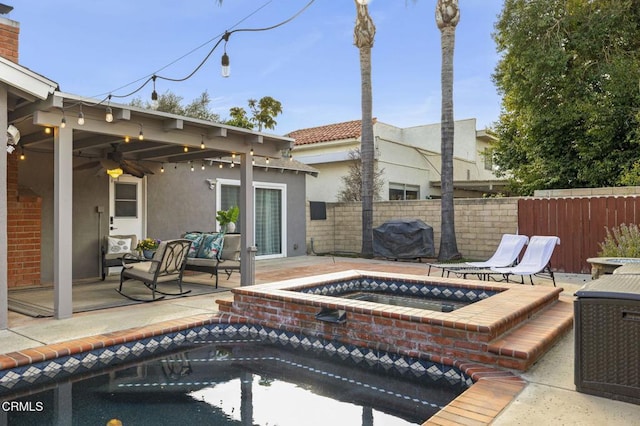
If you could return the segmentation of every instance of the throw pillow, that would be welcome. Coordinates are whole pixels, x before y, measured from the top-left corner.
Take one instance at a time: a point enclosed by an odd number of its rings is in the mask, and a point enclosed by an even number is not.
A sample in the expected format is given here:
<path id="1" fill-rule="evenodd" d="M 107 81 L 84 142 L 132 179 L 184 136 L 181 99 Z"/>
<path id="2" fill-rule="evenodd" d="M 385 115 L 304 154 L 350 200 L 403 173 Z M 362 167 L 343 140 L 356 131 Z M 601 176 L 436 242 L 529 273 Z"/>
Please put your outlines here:
<path id="1" fill-rule="evenodd" d="M 195 233 L 189 233 L 185 234 L 184 238 L 192 241 L 187 257 L 194 258 L 196 257 L 199 251 L 203 238 L 203 234 L 193 232 Z"/>
<path id="2" fill-rule="evenodd" d="M 125 239 L 110 237 L 108 237 L 108 247 L 107 254 L 122 254 L 126 253 L 131 252 L 131 239 Z"/>
<path id="3" fill-rule="evenodd" d="M 222 247 L 224 239 L 224 233 L 219 233 L 217 234 L 205 234 L 203 235 L 201 251 L 197 254 L 199 258 L 213 259 L 215 258 L 219 259 L 222 251 Z"/>

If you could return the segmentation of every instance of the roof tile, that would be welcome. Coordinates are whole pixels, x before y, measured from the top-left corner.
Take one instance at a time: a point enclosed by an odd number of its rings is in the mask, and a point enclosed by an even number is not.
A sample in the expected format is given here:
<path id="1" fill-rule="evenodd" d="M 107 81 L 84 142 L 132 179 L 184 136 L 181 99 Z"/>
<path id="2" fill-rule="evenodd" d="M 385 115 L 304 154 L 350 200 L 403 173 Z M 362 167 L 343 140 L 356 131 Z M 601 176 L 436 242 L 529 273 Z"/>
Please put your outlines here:
<path id="1" fill-rule="evenodd" d="M 350 139 L 356 139 L 360 137 L 361 133 L 361 120 L 354 120 L 345 122 L 332 124 L 316 127 L 297 130 L 289 133 L 285 136 L 295 139 L 295 145 L 304 145 L 332 141 Z M 373 121 L 375 125 L 376 120 L 374 117 Z"/>

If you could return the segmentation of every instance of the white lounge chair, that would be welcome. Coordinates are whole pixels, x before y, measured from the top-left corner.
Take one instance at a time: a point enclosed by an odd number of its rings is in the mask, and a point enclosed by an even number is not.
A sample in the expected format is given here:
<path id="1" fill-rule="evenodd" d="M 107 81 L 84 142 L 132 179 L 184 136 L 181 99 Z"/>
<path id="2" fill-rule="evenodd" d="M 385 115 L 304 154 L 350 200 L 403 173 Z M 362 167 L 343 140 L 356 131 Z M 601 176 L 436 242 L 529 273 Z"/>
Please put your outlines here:
<path id="1" fill-rule="evenodd" d="M 554 276 L 550 266 L 550 260 L 556 245 L 560 245 L 560 239 L 555 236 L 532 236 L 525 252 L 521 260 L 517 265 L 510 267 L 490 267 L 492 272 L 503 274 L 508 282 L 510 275 L 518 275 L 522 276 L 522 283 L 524 283 L 524 276 L 528 275 L 533 286 L 533 275 L 538 275 L 544 273 L 549 274 L 555 287 L 556 285 Z"/>
<path id="2" fill-rule="evenodd" d="M 478 268 L 505 267 L 512 266 L 516 264 L 519 255 L 523 247 L 528 243 L 529 239 L 528 237 L 524 235 L 504 234 L 497 249 L 491 258 L 482 262 L 466 262 L 466 265 Z"/>
<path id="3" fill-rule="evenodd" d="M 494 267 L 505 267 L 515 265 L 522 249 L 530 239 L 524 235 L 504 234 L 500 242 L 498 247 L 491 258 L 482 262 L 469 262 L 455 263 L 429 264 L 428 275 L 430 275 L 431 267 L 435 267 L 442 270 L 441 276 L 448 276 L 452 273 L 460 277 L 466 278 L 469 275 L 474 275 L 485 281 L 492 272 L 489 268 Z"/>

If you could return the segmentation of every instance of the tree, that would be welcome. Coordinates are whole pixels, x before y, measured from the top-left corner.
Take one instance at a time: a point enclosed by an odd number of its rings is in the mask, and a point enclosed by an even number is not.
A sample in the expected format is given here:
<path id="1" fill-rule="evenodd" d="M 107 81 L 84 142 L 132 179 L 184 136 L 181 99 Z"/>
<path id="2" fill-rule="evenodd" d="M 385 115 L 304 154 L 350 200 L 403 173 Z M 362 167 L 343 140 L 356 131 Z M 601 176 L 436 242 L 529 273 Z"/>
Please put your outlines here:
<path id="1" fill-rule="evenodd" d="M 640 79 L 640 2 L 634 1 L 594 0 L 590 1 L 542 0 L 535 1 L 507 0 L 496 24 L 494 38 L 501 56 L 493 77 L 502 97 L 502 112 L 495 129 L 499 139 L 494 152 L 494 160 L 501 174 L 509 177 L 514 191 L 526 195 L 538 189 L 614 186 L 632 182 L 638 168 L 633 165 L 638 159 L 640 94 L 638 83 Z"/>
<path id="2" fill-rule="evenodd" d="M 373 257 L 373 203 L 374 169 L 374 142 L 372 108 L 371 59 L 371 50 L 374 44 L 375 26 L 368 12 L 367 4 L 368 0 L 355 0 L 357 14 L 354 32 L 354 43 L 359 50 L 361 78 L 361 108 L 362 112 L 361 129 L 361 146 L 360 150 L 362 166 L 362 241 L 361 256 L 366 257 Z"/>
<path id="3" fill-rule="evenodd" d="M 183 116 L 217 122 L 221 121 L 219 115 L 212 112 L 209 109 L 210 98 L 206 90 L 201 95 L 186 106 L 182 106 L 183 97 L 177 95 L 169 91 L 159 95 L 157 102 L 152 103 L 148 102 L 143 102 L 140 98 L 136 98 L 131 101 L 130 105 L 143 108 L 156 110 L 163 112 L 171 113 Z"/>
<path id="4" fill-rule="evenodd" d="M 349 151 L 349 157 L 351 161 L 347 175 L 340 177 L 343 183 L 343 187 L 338 194 L 338 201 L 345 202 L 362 201 L 362 164 L 361 160 L 360 149 L 357 148 Z M 375 200 L 380 201 L 382 198 L 380 194 L 384 184 L 384 180 L 382 177 L 385 169 L 377 170 L 374 167 L 374 172 L 373 195 Z"/>
<path id="5" fill-rule="evenodd" d="M 438 0 L 436 7 L 436 22 L 441 34 L 441 53 L 442 57 L 441 80 L 442 106 L 441 119 L 441 236 L 438 260 L 445 261 L 462 257 L 458 251 L 455 231 L 453 185 L 453 159 L 454 137 L 453 88 L 453 62 L 455 42 L 455 30 L 460 18 L 460 13 L 457 0 Z"/>
<path id="6" fill-rule="evenodd" d="M 252 114 L 251 118 L 247 115 L 247 111 L 241 107 L 234 107 L 230 108 L 230 119 L 224 121 L 225 124 L 250 129 L 254 129 L 256 125 L 261 132 L 263 128 L 270 129 L 274 129 L 277 124 L 275 117 L 282 113 L 282 106 L 280 102 L 269 96 L 264 96 L 260 100 L 248 99 L 248 106 Z"/>

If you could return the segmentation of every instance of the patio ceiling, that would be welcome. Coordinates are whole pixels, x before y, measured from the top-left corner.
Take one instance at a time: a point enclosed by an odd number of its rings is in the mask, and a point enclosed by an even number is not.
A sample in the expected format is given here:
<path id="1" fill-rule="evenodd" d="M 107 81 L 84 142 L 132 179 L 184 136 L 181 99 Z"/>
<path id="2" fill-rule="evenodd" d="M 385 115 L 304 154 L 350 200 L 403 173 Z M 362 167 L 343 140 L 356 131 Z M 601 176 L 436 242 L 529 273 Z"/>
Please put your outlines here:
<path id="1" fill-rule="evenodd" d="M 26 150 L 53 152 L 54 130 L 60 126 L 64 117 L 67 127 L 73 129 L 73 157 L 100 159 L 106 158 L 108 153 L 118 151 L 124 160 L 154 163 L 180 163 L 199 160 L 227 157 L 232 154 L 249 153 L 252 149 L 255 156 L 269 158 L 280 158 L 283 151 L 293 148 L 293 140 L 217 123 L 119 104 L 102 102 L 60 92 L 56 92 L 46 100 L 19 104 L 9 112 L 9 123 L 13 123 L 21 132 L 20 145 Z M 113 112 L 113 122 L 106 122 L 105 116 L 107 105 Z M 86 121 L 83 125 L 78 124 L 77 119 L 81 110 Z M 145 136 L 143 140 L 138 139 L 140 132 Z"/>

